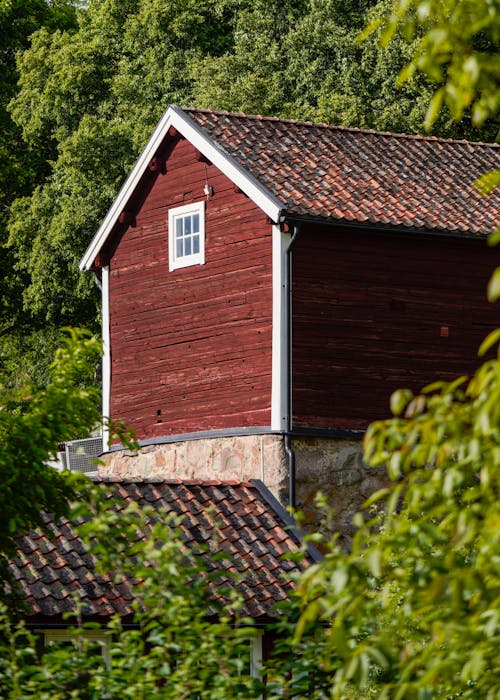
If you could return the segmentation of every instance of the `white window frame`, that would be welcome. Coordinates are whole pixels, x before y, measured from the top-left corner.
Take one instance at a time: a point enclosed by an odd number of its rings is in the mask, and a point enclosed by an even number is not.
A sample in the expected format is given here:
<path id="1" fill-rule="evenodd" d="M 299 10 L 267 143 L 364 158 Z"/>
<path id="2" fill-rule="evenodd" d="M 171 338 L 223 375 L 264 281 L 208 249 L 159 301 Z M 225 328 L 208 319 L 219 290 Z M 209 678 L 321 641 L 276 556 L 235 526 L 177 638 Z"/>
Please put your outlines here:
<path id="1" fill-rule="evenodd" d="M 193 265 L 200 265 L 205 263 L 205 201 L 200 201 L 194 203 L 170 209 L 168 213 L 168 234 L 169 256 L 169 270 L 171 271 Z M 176 228 L 178 219 L 184 219 L 194 215 L 199 215 L 199 252 L 187 255 L 177 256 L 176 239 Z"/>
<path id="2" fill-rule="evenodd" d="M 248 674 L 252 677 L 261 681 L 262 681 L 263 648 L 263 629 L 254 629 L 254 636 L 248 640 L 247 654 L 248 654 L 244 660 L 245 664 L 249 665 L 242 668 L 241 675 L 246 675 L 246 670 L 248 667 Z M 262 696 L 258 696 L 258 700 L 263 700 Z"/>
<path id="3" fill-rule="evenodd" d="M 251 640 L 250 659 L 250 675 L 255 678 L 262 679 L 263 647 L 263 630 L 256 630 L 255 637 Z"/>
<path id="4" fill-rule="evenodd" d="M 110 664 L 109 645 L 111 640 L 111 633 L 103 630 L 85 630 L 76 634 L 71 632 L 66 629 L 43 629 L 38 631 L 43 634 L 45 648 L 49 647 L 51 643 L 65 642 L 69 642 L 77 646 L 80 641 L 84 640 L 90 642 L 97 642 L 101 647 L 101 653 L 108 667 Z"/>

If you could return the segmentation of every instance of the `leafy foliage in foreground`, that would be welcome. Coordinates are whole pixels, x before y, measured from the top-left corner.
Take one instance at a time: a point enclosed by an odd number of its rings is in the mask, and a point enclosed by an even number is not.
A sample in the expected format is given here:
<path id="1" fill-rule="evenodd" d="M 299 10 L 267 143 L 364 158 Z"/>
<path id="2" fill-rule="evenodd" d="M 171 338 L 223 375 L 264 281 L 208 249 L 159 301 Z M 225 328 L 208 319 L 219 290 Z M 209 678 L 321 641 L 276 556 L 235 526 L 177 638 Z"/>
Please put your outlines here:
<path id="1" fill-rule="evenodd" d="M 430 129 L 437 119 L 442 107 L 446 106 L 454 121 L 460 121 L 466 112 L 470 112 L 473 123 L 480 126 L 489 121 L 498 125 L 498 116 L 500 108 L 500 56 L 498 50 L 500 39 L 500 14 L 497 3 L 487 0 L 395 0 L 384 20 L 378 18 L 367 31 L 384 24 L 382 37 L 384 46 L 398 33 L 408 40 L 415 40 L 412 59 L 402 70 L 399 77 L 400 84 L 412 79 L 418 71 L 424 74 L 438 86 L 427 109 L 426 126 Z"/>
<path id="2" fill-rule="evenodd" d="M 70 331 L 56 354 L 50 369 L 50 380 L 43 391 L 28 385 L 15 392 L 0 391 L 0 475 L 2 486 L 0 490 L 0 558 L 13 552 L 16 536 L 43 522 L 41 508 L 60 516 L 68 514 L 70 502 L 84 482 L 74 473 L 61 473 L 46 464 L 56 453 L 58 444 L 82 435 L 87 435 L 100 421 L 100 389 L 92 383 L 92 375 L 102 353 L 99 339 L 78 331 Z"/>
<path id="3" fill-rule="evenodd" d="M 365 457 L 371 466 L 386 464 L 394 485 L 367 501 L 365 517 L 358 515 L 358 531 L 351 551 L 347 556 L 334 547 L 323 562 L 308 570 L 300 586 L 306 604 L 298 634 L 306 621 L 326 619 L 332 622 L 328 634 L 334 655 L 342 660 L 332 682 L 333 697 L 341 697 L 346 684 L 355 682 L 361 690 L 369 681 L 376 682 L 378 698 L 410 699 L 454 697 L 495 700 L 500 694 L 500 498 L 500 356 L 485 362 L 470 380 L 463 378 L 453 383 L 429 385 L 418 397 L 403 389 L 392 396 L 393 419 L 372 424 L 365 438 Z M 483 352 L 498 339 L 498 332 L 483 344 Z"/>
<path id="4" fill-rule="evenodd" d="M 237 616 L 242 600 L 236 591 L 218 588 L 218 600 L 212 596 L 217 574 L 205 564 L 204 547 L 186 549 L 181 537 L 178 517 L 168 514 L 131 508 L 118 514 L 94 492 L 92 506 L 80 506 L 79 515 L 84 508 L 93 517 L 85 528 L 89 540 L 100 555 L 101 570 L 113 571 L 118 586 L 123 573 L 132 567 L 136 583 L 136 612 L 133 628 L 124 628 L 117 617 L 109 624 L 105 654 L 89 637 L 99 626 L 76 624 L 74 644 L 44 647 L 22 624 L 13 624 L 4 610 L 0 622 L 0 696 L 9 699 L 65 700 L 69 698 L 147 699 L 212 698 L 233 700 L 260 697 L 262 683 L 250 675 L 250 644 L 257 631 Z"/>
<path id="5" fill-rule="evenodd" d="M 393 486 L 371 498 L 357 518 L 358 530 L 350 554 L 333 547 L 322 562 L 310 568 L 300 582 L 300 597 L 293 597 L 276 626 L 281 638 L 267 666 L 268 697 L 427 699 L 460 698 L 495 700 L 500 692 L 498 647 L 500 640 L 500 360 L 498 356 L 485 362 L 471 379 L 430 386 L 418 397 L 404 390 L 392 396 L 393 419 L 373 424 L 364 439 L 366 459 L 372 465 L 387 464 Z M 112 622 L 108 661 L 87 651 L 82 638 L 77 656 L 71 647 L 43 653 L 29 634 L 4 618 L 0 638 L 0 689 L 4 698 L 36 698 L 153 697 L 258 698 L 262 686 L 247 674 L 248 642 L 255 633 L 250 621 L 239 618 L 238 580 L 232 590 L 220 588 L 212 568 L 203 563 L 204 550 L 187 550 L 177 532 L 178 520 L 149 511 L 117 513 L 91 490 L 72 516 L 88 515 L 84 533 L 104 572 L 132 574 L 136 581 L 138 629 L 122 629 L 119 619 Z M 96 415 L 90 396 L 78 387 L 89 350 L 85 343 L 75 355 L 63 348 L 53 388 L 31 408 L 18 405 L 11 424 L 19 427 L 18 441 L 26 440 L 25 425 L 37 446 L 34 458 L 45 459 L 52 449 L 50 435 L 66 438 Z M 16 528 L 38 523 L 38 503 L 46 504 L 42 498 L 16 520 Z M 7 442 L 0 444 L 1 461 L 19 476 Z M 483 343 L 482 352 L 489 352 L 498 341 L 500 330 Z M 151 536 L 144 536 L 145 524 L 152 524 Z M 17 486 L 29 491 L 31 478 Z M 15 533 L 8 534 L 7 552 Z M 42 484 L 45 472 L 40 464 Z"/>

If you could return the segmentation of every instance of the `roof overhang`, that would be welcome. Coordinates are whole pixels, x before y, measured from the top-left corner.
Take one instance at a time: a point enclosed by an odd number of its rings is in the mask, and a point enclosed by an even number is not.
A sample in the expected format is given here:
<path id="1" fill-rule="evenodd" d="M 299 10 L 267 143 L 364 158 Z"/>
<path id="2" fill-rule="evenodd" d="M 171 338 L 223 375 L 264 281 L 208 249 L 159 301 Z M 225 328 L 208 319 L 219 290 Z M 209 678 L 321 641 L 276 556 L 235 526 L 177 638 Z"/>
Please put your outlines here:
<path id="1" fill-rule="evenodd" d="M 283 209 L 282 203 L 252 175 L 246 170 L 199 126 L 193 119 L 178 106 L 172 104 L 165 112 L 123 186 L 82 258 L 79 265 L 80 270 L 91 270 L 96 258 L 112 233 L 120 215 L 139 184 L 146 169 L 167 135 L 171 126 L 192 144 L 196 149 L 225 175 L 261 209 L 273 222 L 278 223 Z"/>

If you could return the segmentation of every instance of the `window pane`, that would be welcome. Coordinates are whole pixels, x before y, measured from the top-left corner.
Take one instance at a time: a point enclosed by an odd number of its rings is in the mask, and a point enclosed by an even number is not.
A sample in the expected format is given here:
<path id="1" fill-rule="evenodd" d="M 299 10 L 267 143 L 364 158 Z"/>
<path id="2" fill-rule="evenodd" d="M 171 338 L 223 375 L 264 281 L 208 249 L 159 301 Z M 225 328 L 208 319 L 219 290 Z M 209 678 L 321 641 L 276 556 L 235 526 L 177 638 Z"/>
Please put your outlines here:
<path id="1" fill-rule="evenodd" d="M 185 235 L 187 235 L 191 234 L 191 222 L 192 224 L 191 216 L 188 216 L 184 218 L 184 231 Z"/>
<path id="2" fill-rule="evenodd" d="M 182 227 L 183 221 L 180 217 L 176 219 L 176 237 L 182 237 L 183 233 L 183 225 Z"/>
<path id="3" fill-rule="evenodd" d="M 193 254 L 195 254 L 199 253 L 199 236 L 197 235 L 193 237 Z"/>
<path id="4" fill-rule="evenodd" d="M 199 231 L 199 214 L 194 214 L 192 218 L 193 230 L 194 233 L 198 233 Z"/>
<path id="5" fill-rule="evenodd" d="M 177 240 L 176 247 L 176 257 L 180 259 L 183 255 L 183 240 L 184 239 L 180 238 Z"/>
<path id="6" fill-rule="evenodd" d="M 191 255 L 192 241 L 192 239 L 190 238 L 185 238 L 185 255 Z"/>

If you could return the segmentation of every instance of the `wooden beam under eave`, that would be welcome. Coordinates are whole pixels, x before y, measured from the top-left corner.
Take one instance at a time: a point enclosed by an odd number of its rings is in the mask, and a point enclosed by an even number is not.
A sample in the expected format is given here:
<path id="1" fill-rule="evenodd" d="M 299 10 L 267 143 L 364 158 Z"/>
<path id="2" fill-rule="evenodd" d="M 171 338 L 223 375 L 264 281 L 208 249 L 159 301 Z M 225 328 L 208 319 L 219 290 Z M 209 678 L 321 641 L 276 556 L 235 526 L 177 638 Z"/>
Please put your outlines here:
<path id="1" fill-rule="evenodd" d="M 210 160 L 203 155 L 198 149 L 195 149 L 195 157 L 198 162 L 206 163 L 206 164 L 210 165 L 212 164 Z"/>
<path id="2" fill-rule="evenodd" d="M 136 228 L 136 219 L 135 214 L 131 211 L 127 210 L 123 210 L 119 216 L 119 223 L 131 226 L 132 228 Z"/>
<path id="3" fill-rule="evenodd" d="M 148 166 L 150 171 L 154 172 L 158 172 L 162 174 L 165 174 L 167 170 L 166 163 L 165 159 L 159 156 L 154 156 L 151 160 Z"/>
<path id="4" fill-rule="evenodd" d="M 95 259 L 91 268 L 93 271 L 100 270 L 109 264 L 109 257 L 102 251 L 97 254 Z"/>

